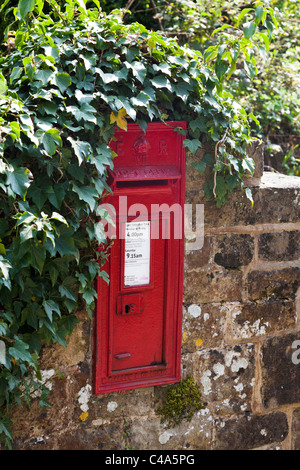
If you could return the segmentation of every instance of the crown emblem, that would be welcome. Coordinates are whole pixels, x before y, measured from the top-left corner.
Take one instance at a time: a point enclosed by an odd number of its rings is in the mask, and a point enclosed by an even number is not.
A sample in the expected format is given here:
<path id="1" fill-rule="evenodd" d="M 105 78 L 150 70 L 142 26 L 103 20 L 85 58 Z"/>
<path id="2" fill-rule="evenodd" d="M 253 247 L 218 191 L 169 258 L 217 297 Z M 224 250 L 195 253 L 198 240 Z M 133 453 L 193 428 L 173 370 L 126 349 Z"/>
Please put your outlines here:
<path id="1" fill-rule="evenodd" d="M 146 163 L 151 146 L 149 142 L 143 134 L 141 134 L 136 140 L 133 145 L 133 149 L 137 164 L 138 163 Z"/>

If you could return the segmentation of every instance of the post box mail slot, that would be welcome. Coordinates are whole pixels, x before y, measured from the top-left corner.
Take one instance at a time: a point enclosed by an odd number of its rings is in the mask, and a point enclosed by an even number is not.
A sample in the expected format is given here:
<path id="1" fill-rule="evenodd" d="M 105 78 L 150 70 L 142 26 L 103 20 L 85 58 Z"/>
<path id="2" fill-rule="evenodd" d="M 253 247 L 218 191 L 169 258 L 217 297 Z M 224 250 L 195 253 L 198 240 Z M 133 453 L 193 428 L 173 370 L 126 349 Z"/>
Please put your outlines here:
<path id="1" fill-rule="evenodd" d="M 176 382 L 180 381 L 180 366 L 184 245 L 183 221 L 185 180 L 185 153 L 183 147 L 183 136 L 174 128 L 186 128 L 185 122 L 171 122 L 166 124 L 158 123 L 149 124 L 146 134 L 135 124 L 128 125 L 127 131 L 116 130 L 112 148 L 117 154 L 110 180 L 113 193 L 100 202 L 104 205 L 108 204 L 114 208 L 116 216 L 114 232 L 107 263 L 104 267 L 110 278 L 109 285 L 100 277 L 97 282 L 98 300 L 95 320 L 94 363 L 94 390 L 96 394 Z"/>

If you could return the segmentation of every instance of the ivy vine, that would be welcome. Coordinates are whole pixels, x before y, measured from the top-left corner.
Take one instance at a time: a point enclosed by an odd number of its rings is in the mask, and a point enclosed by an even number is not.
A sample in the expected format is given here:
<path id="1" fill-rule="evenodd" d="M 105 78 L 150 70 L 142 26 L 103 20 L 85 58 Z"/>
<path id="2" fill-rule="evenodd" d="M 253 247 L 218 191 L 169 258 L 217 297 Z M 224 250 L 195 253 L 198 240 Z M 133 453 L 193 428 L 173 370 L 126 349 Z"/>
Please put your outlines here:
<path id="1" fill-rule="evenodd" d="M 102 221 L 109 215 L 98 209 L 100 198 L 111 189 L 107 184 L 107 168 L 113 168 L 114 153 L 109 148 L 116 126 L 126 129 L 128 122 L 136 122 L 144 132 L 150 121 L 185 120 L 189 126 L 184 145 L 193 155 L 208 141 L 216 146 L 216 156 L 207 154 L 193 165 L 201 172 L 210 166 L 212 178 L 205 188 L 207 198 L 215 198 L 217 205 L 222 206 L 233 189 L 242 186 L 244 177 L 253 173 L 253 162 L 246 154 L 246 147 L 250 140 L 249 116 L 225 89 L 224 80 L 236 64 L 238 52 L 247 54 L 246 60 L 254 66 L 254 55 L 251 51 L 253 27 L 244 25 L 244 36 L 233 40 L 227 37 L 228 49 L 216 45 L 208 51 L 206 57 L 137 23 L 126 25 L 122 22 L 123 11 L 116 10 L 107 15 L 101 12 L 99 1 L 93 0 L 93 8 L 87 8 L 85 0 L 67 0 L 63 3 L 52 0 L 20 0 L 18 6 L 8 11 L 14 15 L 14 21 L 6 30 L 7 41 L 0 58 L 0 340 L 6 354 L 0 366 L 0 437 L 10 447 L 12 439 L 9 411 L 14 404 L 30 404 L 33 391 L 39 391 L 41 407 L 48 406 L 48 387 L 43 383 L 38 363 L 39 354 L 45 344 L 58 343 L 66 347 L 66 338 L 77 324 L 76 309 L 81 306 L 92 318 L 97 294 L 93 284 L 98 275 L 107 277 L 101 266 L 105 265 L 105 252 L 98 252 L 99 245 L 106 243 Z M 261 1 L 257 3 L 253 25 L 265 27 L 263 14 L 268 14 Z"/>

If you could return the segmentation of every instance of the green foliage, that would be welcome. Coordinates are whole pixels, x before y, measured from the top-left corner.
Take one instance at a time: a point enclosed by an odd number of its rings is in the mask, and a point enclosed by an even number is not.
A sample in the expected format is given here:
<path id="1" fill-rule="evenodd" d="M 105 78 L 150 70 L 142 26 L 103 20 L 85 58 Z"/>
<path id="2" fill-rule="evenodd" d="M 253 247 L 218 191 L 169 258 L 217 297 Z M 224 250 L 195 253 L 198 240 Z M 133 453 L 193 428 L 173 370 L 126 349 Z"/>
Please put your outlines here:
<path id="1" fill-rule="evenodd" d="M 178 425 L 185 419 L 190 422 L 195 412 L 205 409 L 205 405 L 201 402 L 201 394 L 199 388 L 195 383 L 193 377 L 189 376 L 181 382 L 173 385 L 168 388 L 164 401 L 163 406 L 158 408 L 155 412 L 161 416 L 161 420 L 163 423 L 167 422 L 168 427 L 172 427 Z"/>
<path id="2" fill-rule="evenodd" d="M 159 26 L 167 35 L 177 36 L 182 44 L 188 42 L 191 47 L 205 53 L 212 46 L 222 46 L 227 53 L 231 48 L 225 35 L 236 32 L 236 38 L 239 44 L 231 53 L 233 60 L 229 73 L 226 73 L 226 62 L 220 61 L 218 68 L 219 75 L 225 71 L 227 81 L 226 86 L 229 91 L 248 113 L 253 113 L 257 118 L 251 122 L 253 135 L 267 142 L 289 142 L 292 146 L 295 136 L 299 136 L 300 92 L 299 78 L 300 66 L 299 56 L 300 48 L 299 35 L 300 13 L 298 0 L 270 0 L 266 2 L 250 2 L 246 3 L 242 0 L 213 0 L 209 2 L 202 0 L 180 0 L 166 4 L 161 0 L 155 0 L 160 21 Z M 237 32 L 243 22 L 244 38 L 252 41 L 248 56 L 240 54 L 235 64 L 234 58 L 237 51 L 241 49 L 244 42 Z M 135 11 L 138 3 L 141 17 L 149 11 L 146 0 L 140 2 L 136 1 L 130 2 L 130 10 Z M 156 17 L 152 24 L 157 24 Z"/>
<path id="3" fill-rule="evenodd" d="M 4 47 L 0 61 L 0 195 L 0 340 L 6 345 L 6 361 L 0 367 L 0 430 L 7 445 L 11 439 L 8 416 L 10 407 L 15 404 L 30 403 L 32 394 L 40 388 L 42 395 L 41 406 L 46 406 L 48 390 L 42 379 L 38 364 L 39 353 L 44 344 L 58 343 L 64 345 L 77 322 L 76 309 L 82 307 L 92 316 L 97 295 L 94 284 L 99 275 L 108 280 L 106 273 L 100 269 L 105 265 L 105 253 L 98 250 L 98 246 L 107 243 L 102 223 L 109 220 L 107 212 L 97 209 L 102 195 L 110 189 L 107 184 L 107 168 L 113 168 L 114 157 L 109 145 L 117 125 L 126 130 L 127 121 L 135 121 L 145 132 L 150 121 L 185 120 L 189 129 L 184 144 L 188 152 L 195 153 L 207 142 L 215 146 L 215 155 L 205 155 L 197 166 L 200 172 L 210 167 L 211 179 L 205 189 L 208 198 L 215 198 L 217 205 L 222 207 L 233 188 L 243 187 L 243 178 L 253 173 L 253 161 L 247 157 L 245 149 L 251 139 L 249 118 L 246 112 L 224 87 L 224 78 L 230 73 L 237 58 L 234 52 L 236 46 L 249 63 L 250 75 L 255 68 L 254 55 L 249 50 L 252 43 L 253 26 L 240 24 L 240 39 L 222 34 L 222 41 L 227 43 L 228 49 L 215 45 L 203 55 L 137 23 L 126 25 L 122 20 L 123 12 L 118 10 L 106 15 L 99 10 L 99 1 L 93 0 L 89 9 L 85 0 L 67 0 L 62 4 L 54 0 L 22 0 L 6 13 L 13 14 L 14 43 Z M 261 10 L 253 10 L 255 28 L 265 21 Z M 246 195 L 251 199 L 250 189 Z"/>
<path id="4" fill-rule="evenodd" d="M 292 176 L 300 176 L 300 158 L 296 158 L 293 154 L 295 150 L 300 145 L 294 145 L 296 146 L 292 146 L 292 147 L 289 151 L 284 157 L 282 164 L 283 168 L 284 169 L 286 174 Z"/>

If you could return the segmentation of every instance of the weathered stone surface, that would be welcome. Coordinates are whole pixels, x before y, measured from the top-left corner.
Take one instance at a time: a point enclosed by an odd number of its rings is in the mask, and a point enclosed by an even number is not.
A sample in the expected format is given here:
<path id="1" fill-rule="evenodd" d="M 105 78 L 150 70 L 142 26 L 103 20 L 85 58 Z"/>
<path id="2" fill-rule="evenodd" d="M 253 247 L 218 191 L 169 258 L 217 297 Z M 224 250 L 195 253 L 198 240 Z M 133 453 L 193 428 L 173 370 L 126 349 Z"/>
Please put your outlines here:
<path id="1" fill-rule="evenodd" d="M 93 421 L 98 420 L 105 420 L 110 421 L 117 418 L 124 417 L 149 416 L 153 413 L 154 405 L 154 391 L 153 387 L 149 387 L 140 389 L 124 391 L 119 393 L 112 393 L 104 395 L 92 395 L 90 403 L 90 411 L 89 420 Z"/>
<path id="2" fill-rule="evenodd" d="M 220 268 L 219 270 L 212 267 L 212 268 L 207 267 L 207 269 L 200 269 L 196 271 L 187 272 L 185 277 L 184 292 L 184 302 L 187 304 L 197 303 L 195 304 L 205 303 L 227 301 L 236 301 L 242 299 L 242 272 L 238 270 L 227 270 Z"/>
<path id="3" fill-rule="evenodd" d="M 119 419 L 102 425 L 96 426 L 98 425 L 91 426 L 87 423 L 82 423 L 76 428 L 66 429 L 64 433 L 61 433 L 57 442 L 56 450 L 125 450 L 126 442 L 124 432 L 124 427 L 125 425 L 124 420 Z"/>
<path id="4" fill-rule="evenodd" d="M 254 270 L 248 273 L 248 287 L 249 297 L 251 300 L 274 299 L 287 299 L 287 300 L 295 298 L 296 293 L 300 284 L 300 267 L 290 267 L 287 268 L 269 271 L 262 271 Z"/>
<path id="5" fill-rule="evenodd" d="M 300 408 L 296 408 L 293 412 L 292 419 L 292 437 L 293 435 L 292 444 L 292 450 L 300 450 Z"/>
<path id="6" fill-rule="evenodd" d="M 137 450 L 209 450 L 212 444 L 213 420 L 211 414 L 207 408 L 196 413 L 190 422 L 185 420 L 175 427 L 169 428 L 161 422 L 159 417 L 149 419 L 137 420 L 133 420 L 130 427 L 130 446 L 132 446 Z"/>
<path id="7" fill-rule="evenodd" d="M 283 261 L 296 260 L 300 258 L 300 230 L 298 231 L 285 231 L 277 233 L 266 233 L 262 234 L 259 238 L 259 255 L 260 259 L 270 261 Z"/>
<path id="8" fill-rule="evenodd" d="M 213 149 L 209 146 L 206 146 L 198 150 L 196 154 L 192 154 L 188 152 L 186 158 L 186 179 L 185 183 L 187 189 L 195 188 L 202 189 L 205 183 L 210 176 L 210 169 L 208 166 L 206 171 L 201 175 L 198 171 L 193 165 L 194 162 L 199 162 L 203 157 L 206 152 L 213 153 Z"/>
<path id="9" fill-rule="evenodd" d="M 186 271 L 187 270 L 192 269 L 196 269 L 204 266 L 209 263 L 212 257 L 212 237 L 205 237 L 204 241 L 203 248 L 199 250 L 194 250 L 186 253 L 185 258 Z"/>
<path id="10" fill-rule="evenodd" d="M 248 450 L 272 443 L 276 442 L 280 443 L 288 436 L 288 423 L 286 415 L 280 411 L 268 414 L 259 416 L 251 414 L 245 414 L 244 416 L 228 420 L 221 420 L 216 423 L 216 430 L 215 449 L 220 450 Z"/>
<path id="11" fill-rule="evenodd" d="M 220 304 L 192 304 L 185 308 L 183 317 L 182 340 L 182 353 L 194 352 L 202 348 L 215 347 L 220 347 L 224 338 L 226 318 L 227 308 Z"/>
<path id="12" fill-rule="evenodd" d="M 14 426 L 13 427 L 13 434 L 16 439 L 21 438 L 30 439 L 33 445 L 44 445 L 49 437 L 54 436 L 62 430 L 68 427 L 73 418 L 73 414 L 76 403 L 76 396 L 73 387 L 68 378 L 52 378 L 51 384 L 49 381 L 49 386 L 51 390 L 48 399 L 51 406 L 41 409 L 39 403 L 39 397 L 33 399 L 30 409 L 25 405 L 23 408 L 15 407 L 12 412 Z M 73 370 L 74 376 L 77 371 Z"/>
<path id="13" fill-rule="evenodd" d="M 295 327 L 297 319 L 294 302 L 286 301 L 271 301 L 267 302 L 263 301 L 258 302 L 234 303 L 230 307 L 231 319 L 232 339 L 236 340 L 243 339 L 253 339 L 265 335 L 274 333 Z"/>
<path id="14" fill-rule="evenodd" d="M 300 332 L 289 333 L 298 327 L 295 306 L 295 296 L 300 283 L 300 268 L 297 262 L 300 256 L 300 236 L 294 225 L 280 231 L 279 222 L 300 222 L 300 179 L 265 173 L 259 185 L 252 188 L 255 203 L 253 207 L 242 191 L 234 191 L 225 207 L 217 209 L 214 201 L 205 202 L 203 186 L 207 173 L 200 177 L 196 170 L 189 166 L 187 170 L 187 202 L 205 204 L 205 242 L 202 250 L 186 252 L 182 348 L 182 378 L 192 375 L 200 387 L 207 408 L 195 414 L 190 424 L 185 421 L 173 428 L 168 429 L 154 412 L 167 386 L 143 388 L 126 392 L 94 396 L 92 390 L 92 365 L 91 322 L 85 312 L 78 312 L 79 324 L 70 338 L 66 349 L 57 344 L 44 348 L 40 364 L 43 374 L 64 373 L 64 379 L 55 378 L 49 398 L 52 407 L 41 410 L 36 398 L 30 410 L 17 408 L 12 413 L 14 421 L 14 449 L 55 450 L 95 450 L 156 449 L 160 450 L 227 449 L 274 449 L 292 443 L 292 448 L 300 451 Z M 259 270 L 248 267 L 254 258 L 254 237 L 258 237 Z M 277 410 L 282 405 L 291 418 L 291 436 L 284 442 L 288 432 L 286 414 Z M 261 233 L 265 228 L 254 224 L 272 224 L 268 233 Z M 268 414 L 253 415 L 253 409 L 262 411 L 264 407 Z M 276 269 L 276 261 L 281 262 L 280 269 Z M 283 269 L 285 260 L 291 262 Z M 259 180 L 261 168 L 257 166 Z"/>
<path id="15" fill-rule="evenodd" d="M 300 178 L 289 176 L 270 173 L 264 173 L 260 185 L 252 189 L 254 203 L 253 207 L 242 190 L 235 190 L 230 196 L 226 204 L 226 210 L 223 208 L 217 209 L 214 201 L 205 201 L 204 195 L 202 190 L 192 188 L 187 190 L 186 195 L 186 202 L 195 204 L 200 203 L 205 203 L 204 214 L 204 221 L 206 230 L 212 227 L 219 227 L 249 225 L 272 223 L 279 223 L 298 222 L 300 219 Z"/>
<path id="16" fill-rule="evenodd" d="M 267 409 L 289 404 L 296 404 L 300 402 L 300 390 L 299 386 L 300 380 L 300 332 L 274 337 L 267 340 L 263 343 L 261 354 L 262 366 L 262 384 L 261 391 L 263 404 Z"/>
<path id="17" fill-rule="evenodd" d="M 214 258 L 215 263 L 224 267 L 228 269 L 234 269 L 243 266 L 248 265 L 252 261 L 254 252 L 254 240 L 252 236 L 247 234 L 230 234 L 228 235 L 220 235 L 216 237 L 217 246 L 216 251 Z"/>
<path id="18" fill-rule="evenodd" d="M 79 321 L 72 333 L 67 339 L 67 348 L 65 348 L 61 345 L 57 344 L 48 346 L 42 350 L 40 362 L 40 369 L 49 369 L 53 367 L 57 369 L 62 368 L 64 369 L 68 367 L 76 365 L 84 361 L 87 353 L 88 353 L 90 344 L 90 331 L 91 323 L 86 312 L 77 312 L 76 315 Z"/>
<path id="19" fill-rule="evenodd" d="M 254 345 L 250 344 L 244 344 L 221 349 L 211 349 L 198 352 L 198 362 L 194 357 L 194 377 L 200 388 L 204 402 L 224 402 L 223 405 L 227 407 L 234 406 L 234 412 L 250 410 L 252 393 L 253 389 L 255 368 L 254 349 Z"/>
<path id="20" fill-rule="evenodd" d="M 182 354 L 181 359 L 181 375 L 182 379 L 183 379 L 191 375 L 193 376 L 194 374 L 194 355 L 195 357 L 197 353 L 185 353 L 187 354 Z"/>
<path id="21" fill-rule="evenodd" d="M 257 141 L 253 140 L 247 147 L 246 151 L 248 156 L 252 158 L 254 161 L 255 168 L 253 176 L 253 178 L 260 178 L 263 176 L 264 170 L 264 151 L 265 143 L 262 141 Z"/>

